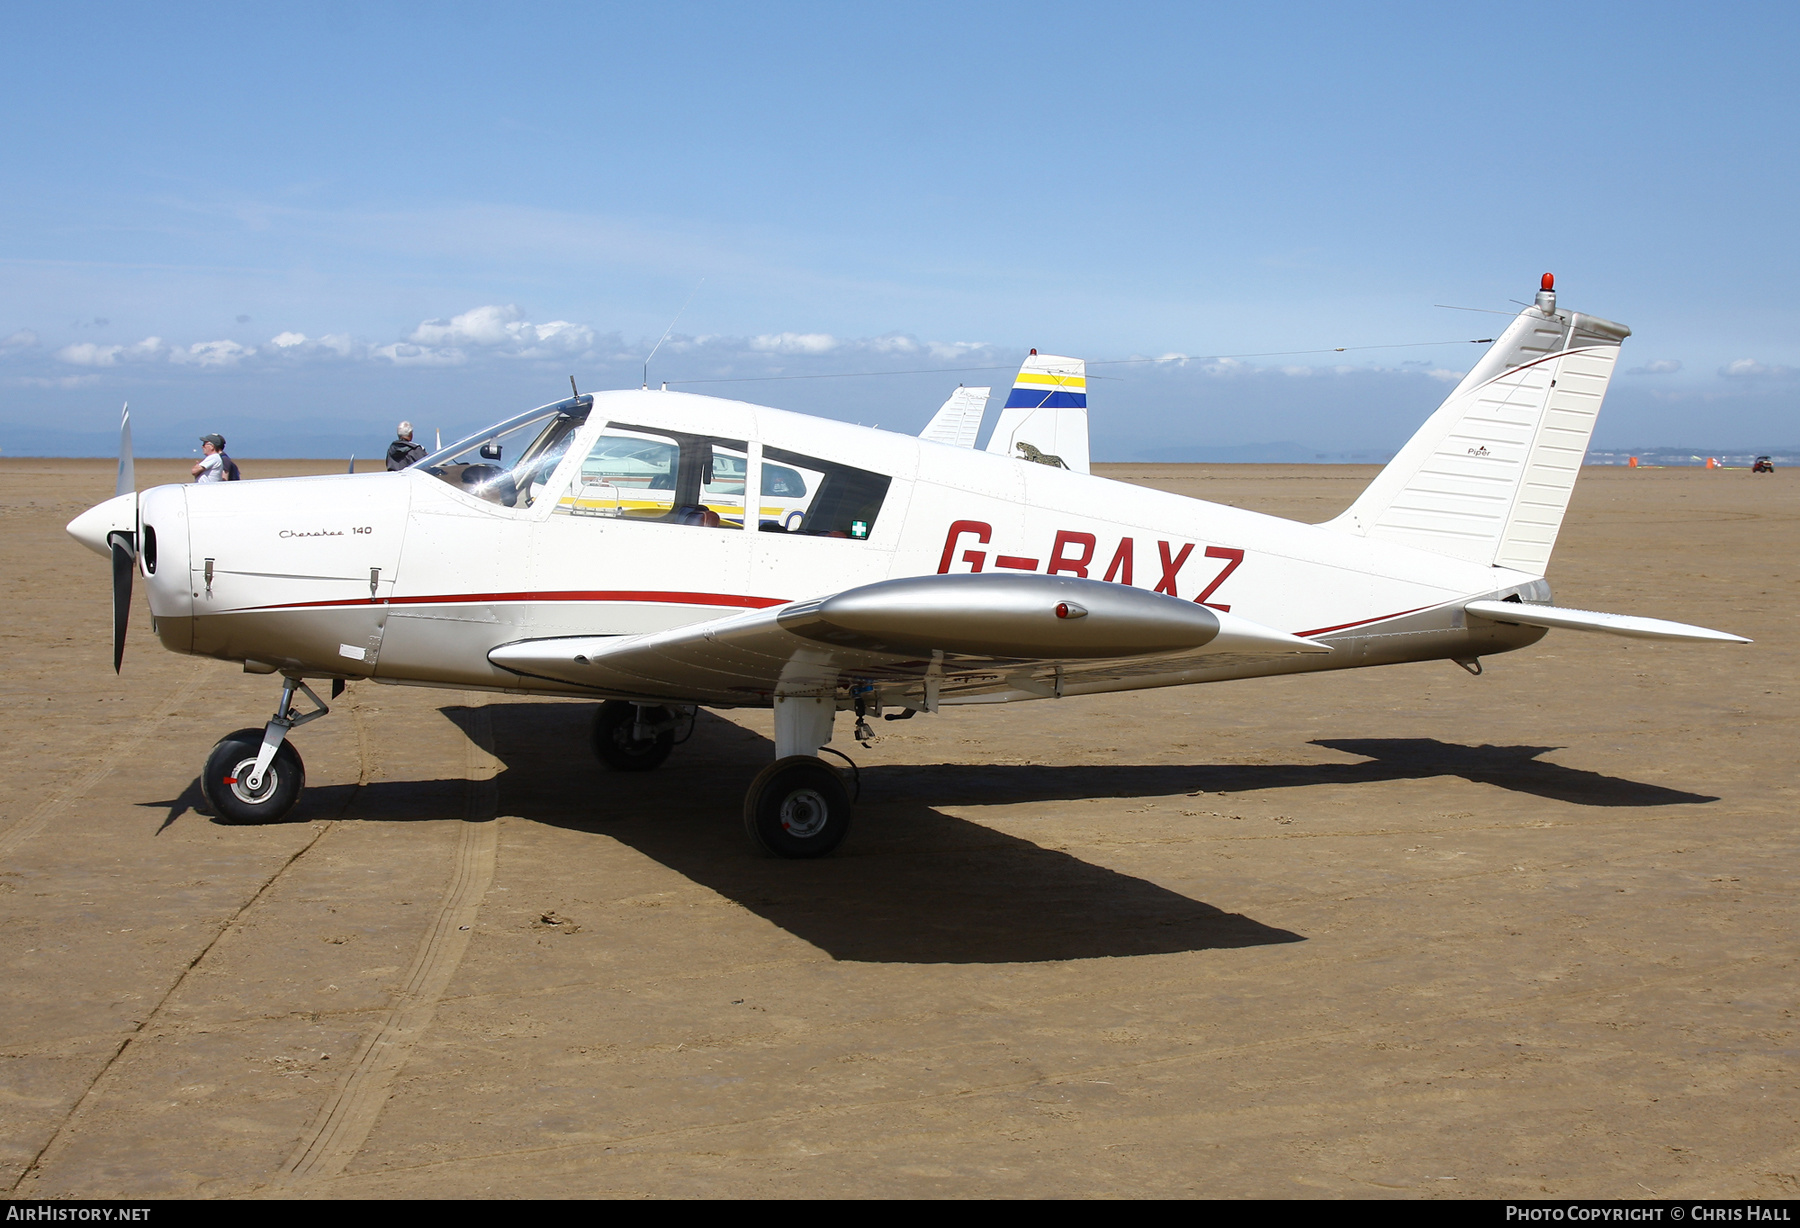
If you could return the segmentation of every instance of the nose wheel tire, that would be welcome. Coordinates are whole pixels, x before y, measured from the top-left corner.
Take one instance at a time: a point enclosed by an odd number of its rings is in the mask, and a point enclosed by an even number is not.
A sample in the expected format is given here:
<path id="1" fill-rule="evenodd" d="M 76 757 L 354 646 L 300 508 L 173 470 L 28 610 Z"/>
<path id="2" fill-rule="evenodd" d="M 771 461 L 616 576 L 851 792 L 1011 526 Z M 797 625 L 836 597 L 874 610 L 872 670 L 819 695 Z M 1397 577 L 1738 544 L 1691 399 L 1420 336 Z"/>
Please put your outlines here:
<path id="1" fill-rule="evenodd" d="M 788 858 L 809 858 L 827 855 L 841 843 L 849 828 L 853 811 L 852 801 L 838 772 L 812 755 L 795 755 L 775 761 L 756 776 L 746 796 L 744 814 L 746 829 L 755 846 L 767 855 Z"/>
<path id="2" fill-rule="evenodd" d="M 207 759 L 200 781 L 203 794 L 215 818 L 229 824 L 261 824 L 279 821 L 293 809 L 304 786 L 305 772 L 302 759 L 291 742 L 283 741 L 257 790 L 251 791 L 246 783 L 263 744 L 264 731 L 260 728 L 238 730 L 219 741 Z"/>
<path id="3" fill-rule="evenodd" d="M 627 701 L 603 701 L 595 715 L 592 734 L 593 745 L 596 755 L 608 768 L 618 771 L 646 771 L 654 769 L 666 760 L 674 745 L 673 715 L 667 708 L 653 707 L 644 709 L 644 720 L 650 724 L 669 726 L 647 739 L 634 737 L 634 728 L 638 721 L 637 706 Z"/>

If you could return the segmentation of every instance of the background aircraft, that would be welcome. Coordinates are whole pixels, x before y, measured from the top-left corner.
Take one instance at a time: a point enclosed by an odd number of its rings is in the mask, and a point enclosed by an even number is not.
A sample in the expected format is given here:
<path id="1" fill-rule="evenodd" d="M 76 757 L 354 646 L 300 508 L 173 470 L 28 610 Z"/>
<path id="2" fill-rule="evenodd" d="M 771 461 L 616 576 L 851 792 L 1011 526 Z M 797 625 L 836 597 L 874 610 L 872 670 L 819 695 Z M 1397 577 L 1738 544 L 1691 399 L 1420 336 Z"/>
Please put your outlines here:
<path id="1" fill-rule="evenodd" d="M 328 711 L 308 682 L 357 680 L 599 698 L 594 749 L 613 768 L 638 771 L 661 764 L 699 706 L 773 708 L 776 758 L 749 787 L 743 816 L 754 843 L 777 856 L 820 856 L 842 841 L 853 807 L 842 775 L 818 757 L 845 711 L 863 739 L 875 717 L 1285 673 L 1447 658 L 1479 674 L 1481 657 L 1530 645 L 1554 627 L 1663 639 L 1747 642 L 1736 636 L 1662 621 L 1555 608 L 1544 572 L 1627 328 L 1560 308 L 1548 274 L 1541 291 L 1350 509 L 1324 525 L 1300 524 L 1088 475 L 1082 364 L 1045 355 L 1027 361 L 986 452 L 736 402 L 648 389 L 575 396 L 501 422 L 398 473 L 133 489 L 126 419 L 117 497 L 78 516 L 68 531 L 114 563 L 114 668 L 119 666 L 134 570 L 146 579 L 155 631 L 163 646 L 282 676 L 281 700 L 266 727 L 227 734 L 205 763 L 201 783 L 216 815 L 230 822 L 271 821 L 292 808 L 305 776 L 288 732 Z M 1026 461 L 1018 444 L 1061 457 L 1067 467 Z"/>

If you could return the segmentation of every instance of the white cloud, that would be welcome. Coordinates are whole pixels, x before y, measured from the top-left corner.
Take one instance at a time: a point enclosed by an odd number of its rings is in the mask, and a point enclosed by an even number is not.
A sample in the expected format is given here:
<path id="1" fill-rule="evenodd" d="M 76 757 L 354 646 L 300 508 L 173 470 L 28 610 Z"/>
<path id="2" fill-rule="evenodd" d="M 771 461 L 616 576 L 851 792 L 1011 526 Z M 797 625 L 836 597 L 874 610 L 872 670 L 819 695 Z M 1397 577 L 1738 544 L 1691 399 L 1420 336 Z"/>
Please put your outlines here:
<path id="1" fill-rule="evenodd" d="M 169 360 L 174 363 L 211 367 L 233 366 L 255 353 L 254 349 L 229 340 L 216 340 L 194 344 L 184 348 L 179 346 L 170 348 Z"/>
<path id="2" fill-rule="evenodd" d="M 1682 361 L 1670 359 L 1657 359 L 1646 363 L 1641 366 L 1629 369 L 1627 373 L 1634 375 L 1648 375 L 1671 374 L 1678 372 L 1682 369 Z"/>
<path id="3" fill-rule="evenodd" d="M 109 367 L 122 360 L 127 361 L 154 358 L 163 348 L 162 338 L 149 337 L 130 346 L 116 345 L 102 345 L 86 342 L 67 345 L 57 351 L 55 357 L 60 361 L 74 365 Z"/>
<path id="4" fill-rule="evenodd" d="M 593 330 L 587 326 L 559 320 L 535 326 L 537 346 L 529 352 L 579 353 L 591 349 L 594 339 Z M 526 325 L 524 329 L 530 329 L 534 326 Z"/>
<path id="5" fill-rule="evenodd" d="M 313 339 L 298 331 L 285 331 L 270 339 L 269 346 L 262 353 L 279 355 L 285 359 L 292 358 L 319 357 L 329 355 L 344 358 L 353 356 L 370 357 L 370 351 L 347 334 L 326 334 Z"/>
<path id="6" fill-rule="evenodd" d="M 1766 364 L 1750 358 L 1743 358 L 1730 363 L 1718 370 L 1720 375 L 1733 378 L 1760 377 L 1783 377 L 1793 373 L 1793 369 L 1787 366 Z"/>
<path id="7" fill-rule="evenodd" d="M 506 351 L 524 357 L 582 353 L 592 347 L 594 332 L 588 326 L 562 320 L 534 324 L 522 319 L 522 313 L 516 305 L 484 305 L 450 318 L 423 321 L 406 340 L 415 346 L 445 351 L 469 348 Z"/>
<path id="8" fill-rule="evenodd" d="M 483 346 L 504 345 L 513 340 L 520 325 L 522 313 L 516 306 L 487 305 L 475 308 L 446 320 L 442 319 L 423 321 L 407 339 L 418 346 L 443 347 L 462 345 Z"/>
<path id="9" fill-rule="evenodd" d="M 792 354 L 822 354 L 838 348 L 840 342 L 830 334 L 784 332 L 777 334 L 766 334 L 751 338 L 749 344 L 753 350 Z"/>
<path id="10" fill-rule="evenodd" d="M 95 343 L 79 343 L 68 345 L 57 351 L 55 356 L 58 360 L 76 365 L 93 366 L 112 366 L 116 361 L 116 357 L 123 347 L 119 346 L 102 346 Z"/>
<path id="11" fill-rule="evenodd" d="M 459 365 L 469 361 L 465 352 L 457 348 L 437 348 L 402 342 L 373 348 L 369 352 L 371 357 L 384 358 L 398 365 L 408 366 Z"/>
<path id="12" fill-rule="evenodd" d="M 37 377 L 33 376 L 19 377 L 14 382 L 21 386 L 52 388 L 71 388 L 85 386 L 99 381 L 102 377 L 97 374 L 85 374 L 57 377 Z"/>
<path id="13" fill-rule="evenodd" d="M 38 347 L 39 342 L 38 336 L 34 331 L 27 329 L 21 329 L 0 340 L 0 352 Z"/>

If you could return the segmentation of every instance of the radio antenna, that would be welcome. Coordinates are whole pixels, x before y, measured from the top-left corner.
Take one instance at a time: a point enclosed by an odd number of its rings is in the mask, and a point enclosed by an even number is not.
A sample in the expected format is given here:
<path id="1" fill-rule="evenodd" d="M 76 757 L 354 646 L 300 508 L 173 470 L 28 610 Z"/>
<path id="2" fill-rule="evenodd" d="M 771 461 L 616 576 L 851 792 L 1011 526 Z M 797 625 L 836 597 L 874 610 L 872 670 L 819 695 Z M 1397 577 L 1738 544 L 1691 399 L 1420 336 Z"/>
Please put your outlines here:
<path id="1" fill-rule="evenodd" d="M 572 396 L 577 397 L 580 395 L 576 387 L 575 377 L 571 374 L 569 377 L 571 388 Z"/>
<path id="2" fill-rule="evenodd" d="M 676 324 L 704 283 L 704 278 L 702 278 L 669 325 L 665 332 L 645 360 L 643 366 L 643 388 L 648 389 L 648 366 L 650 361 L 661 346 L 668 338 Z"/>

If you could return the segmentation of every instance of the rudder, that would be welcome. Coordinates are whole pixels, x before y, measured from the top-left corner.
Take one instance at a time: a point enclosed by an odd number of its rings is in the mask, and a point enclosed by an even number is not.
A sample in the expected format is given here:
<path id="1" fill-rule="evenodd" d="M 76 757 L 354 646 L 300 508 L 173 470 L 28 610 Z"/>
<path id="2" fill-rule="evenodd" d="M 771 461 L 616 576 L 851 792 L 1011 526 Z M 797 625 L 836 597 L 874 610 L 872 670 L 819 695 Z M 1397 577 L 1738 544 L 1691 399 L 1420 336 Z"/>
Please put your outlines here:
<path id="1" fill-rule="evenodd" d="M 1628 327 L 1593 316 L 1557 311 L 1551 278 L 1547 274 L 1536 305 L 1522 311 L 1444 402 L 1350 507 L 1325 527 L 1394 542 L 1474 562 L 1544 574 Z"/>

